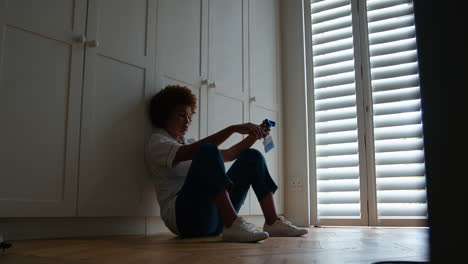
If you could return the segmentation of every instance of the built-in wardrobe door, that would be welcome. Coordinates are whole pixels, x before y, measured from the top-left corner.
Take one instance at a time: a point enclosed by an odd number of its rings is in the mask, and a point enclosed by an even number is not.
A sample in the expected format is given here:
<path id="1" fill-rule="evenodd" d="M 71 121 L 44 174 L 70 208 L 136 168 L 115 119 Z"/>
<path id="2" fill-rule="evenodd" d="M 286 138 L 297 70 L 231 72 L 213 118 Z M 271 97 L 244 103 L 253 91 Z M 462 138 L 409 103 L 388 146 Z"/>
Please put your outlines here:
<path id="1" fill-rule="evenodd" d="M 282 201 L 283 183 L 281 175 L 282 167 L 282 160 L 280 156 L 281 150 L 281 133 L 283 125 L 281 119 L 280 88 L 279 51 L 278 22 L 279 20 L 276 0 L 251 0 L 249 3 L 249 75 L 250 97 L 250 120 L 254 123 L 260 123 L 265 119 L 269 119 L 277 122 L 277 126 L 271 128 L 271 134 L 275 147 L 265 154 L 263 144 L 258 140 L 253 147 L 258 149 L 264 154 L 268 169 L 270 174 L 279 187 L 274 197 L 278 212 L 282 213 Z M 253 198 L 254 193 L 251 194 L 250 214 L 262 214 L 259 202 Z"/>
<path id="2" fill-rule="evenodd" d="M 201 100 L 201 75 L 207 70 L 202 70 L 201 44 L 202 32 L 202 16 L 201 11 L 202 5 L 201 0 L 159 0 L 157 8 L 157 25 L 156 56 L 156 90 L 151 92 L 154 94 L 161 89 L 168 85 L 181 85 L 190 88 L 198 100 L 196 113 L 192 117 L 192 123 L 185 137 L 199 139 L 203 136 L 200 131 L 200 114 L 205 111 L 206 106 L 201 104 L 206 103 Z"/>
<path id="3" fill-rule="evenodd" d="M 0 217 L 56 217 L 76 215 L 76 200 L 78 167 L 79 131 L 84 48 L 82 43 L 84 34 L 86 13 L 86 0 L 9 0 L 0 0 L 0 170 Z"/>
<path id="4" fill-rule="evenodd" d="M 208 66 L 207 119 L 207 128 L 208 134 L 213 134 L 225 128 L 230 125 L 245 123 L 249 121 L 248 116 L 248 88 L 247 84 L 245 56 L 247 56 L 246 34 L 247 20 L 247 0 L 212 0 L 206 1 L 208 5 L 208 19 L 209 23 L 208 44 Z M 226 149 L 239 142 L 243 139 L 242 135 L 236 133 L 218 147 L 221 149 Z M 240 214 L 249 214 L 249 197 L 248 195 L 244 205 L 240 210 Z M 231 167 L 232 161 L 226 164 L 226 171 Z"/>
<path id="5" fill-rule="evenodd" d="M 146 101 L 154 85 L 156 5 L 156 0 L 89 0 L 87 28 L 86 56 L 83 95 L 83 111 L 81 135 L 79 189 L 78 202 L 78 216 L 127 216 L 158 215 L 154 188 L 149 179 L 144 160 L 144 150 L 151 128 L 145 111 Z"/>

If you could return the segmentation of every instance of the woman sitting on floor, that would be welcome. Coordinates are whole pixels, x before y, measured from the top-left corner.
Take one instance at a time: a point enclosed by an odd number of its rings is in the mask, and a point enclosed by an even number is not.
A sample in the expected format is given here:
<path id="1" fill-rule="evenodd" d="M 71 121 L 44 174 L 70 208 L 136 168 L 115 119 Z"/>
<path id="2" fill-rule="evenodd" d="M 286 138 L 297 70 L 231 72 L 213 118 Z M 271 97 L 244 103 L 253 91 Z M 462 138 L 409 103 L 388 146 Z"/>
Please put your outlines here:
<path id="1" fill-rule="evenodd" d="M 269 134 L 269 130 L 265 123 L 258 125 L 251 123 L 232 125 L 216 133 L 198 141 L 194 139 L 185 139 L 185 135 L 191 123 L 191 119 L 196 109 L 196 98 L 187 87 L 172 85 L 160 90 L 151 100 L 149 108 L 149 116 L 155 129 L 146 146 L 146 161 L 156 188 L 158 200 L 161 207 L 161 217 L 168 228 L 174 233 L 183 237 L 212 236 L 222 234 L 223 241 L 252 242 L 263 240 L 271 236 L 299 236 L 307 233 L 307 229 L 297 227 L 277 214 L 274 203 L 273 194 L 278 188 L 269 173 L 262 153 L 250 147 L 258 140 Z M 254 225 L 247 222 L 237 214 L 244 202 L 250 186 L 252 186 L 265 217 L 263 232 L 256 229 Z M 220 145 L 234 133 L 249 134 L 246 138 L 228 149 L 217 149 Z M 235 161 L 227 172 L 225 170 L 224 162 Z"/>

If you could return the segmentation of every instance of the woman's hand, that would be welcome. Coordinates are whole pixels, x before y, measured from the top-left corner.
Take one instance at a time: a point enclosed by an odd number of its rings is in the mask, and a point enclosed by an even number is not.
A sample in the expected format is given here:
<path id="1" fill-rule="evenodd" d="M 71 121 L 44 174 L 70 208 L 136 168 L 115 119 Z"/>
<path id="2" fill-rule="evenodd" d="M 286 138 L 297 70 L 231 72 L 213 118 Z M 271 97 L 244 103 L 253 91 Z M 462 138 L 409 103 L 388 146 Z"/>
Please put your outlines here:
<path id="1" fill-rule="evenodd" d="M 264 120 L 260 126 L 261 126 L 261 127 L 265 132 L 265 136 L 269 134 L 270 130 L 270 128 L 268 128 L 267 122 Z"/>
<path id="2" fill-rule="evenodd" d="M 251 123 L 247 123 L 235 125 L 232 126 L 235 133 L 236 132 L 242 134 L 248 134 L 255 137 L 256 139 L 260 139 L 264 137 L 269 134 L 270 129 L 267 129 L 266 123 L 264 122 L 260 125 L 253 124 Z"/>

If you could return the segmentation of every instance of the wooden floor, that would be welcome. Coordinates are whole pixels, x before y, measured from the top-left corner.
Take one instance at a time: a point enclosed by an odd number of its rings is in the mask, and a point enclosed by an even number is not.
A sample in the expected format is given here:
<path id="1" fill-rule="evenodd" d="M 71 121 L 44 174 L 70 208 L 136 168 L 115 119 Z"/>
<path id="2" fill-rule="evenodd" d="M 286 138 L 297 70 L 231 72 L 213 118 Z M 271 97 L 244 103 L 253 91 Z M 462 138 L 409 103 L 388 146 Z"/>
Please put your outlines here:
<path id="1" fill-rule="evenodd" d="M 12 241 L 14 246 L 0 256 L 0 264 L 19 264 L 98 263 L 102 264 L 109 263 L 115 264 L 126 263 L 214 263 L 218 264 L 241 263 L 272 263 L 372 263 L 376 261 L 402 260 L 411 261 L 428 261 L 429 256 L 428 243 L 428 229 L 389 228 L 385 229 L 357 228 L 310 228 L 310 232 L 306 236 L 295 238 L 270 238 L 260 243 L 230 243 L 222 242 L 219 237 L 210 237 L 194 239 L 182 239 L 170 234 L 162 234 L 148 237 L 140 236 L 127 236 L 111 237 Z"/>

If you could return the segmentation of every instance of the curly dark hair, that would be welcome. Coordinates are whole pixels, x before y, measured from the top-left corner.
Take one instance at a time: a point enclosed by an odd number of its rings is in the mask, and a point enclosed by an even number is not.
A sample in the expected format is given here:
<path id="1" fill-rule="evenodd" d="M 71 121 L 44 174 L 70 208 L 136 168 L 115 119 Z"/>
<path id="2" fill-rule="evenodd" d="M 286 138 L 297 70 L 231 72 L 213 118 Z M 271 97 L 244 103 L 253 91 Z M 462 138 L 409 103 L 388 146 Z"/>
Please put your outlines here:
<path id="1" fill-rule="evenodd" d="M 150 101 L 148 110 L 148 114 L 151 122 L 154 127 L 164 128 L 166 122 L 170 114 L 177 105 L 185 105 L 190 106 L 193 114 L 194 114 L 197 106 L 197 100 L 196 96 L 192 93 L 190 89 L 184 86 L 174 85 L 168 85 L 153 96 Z"/>

